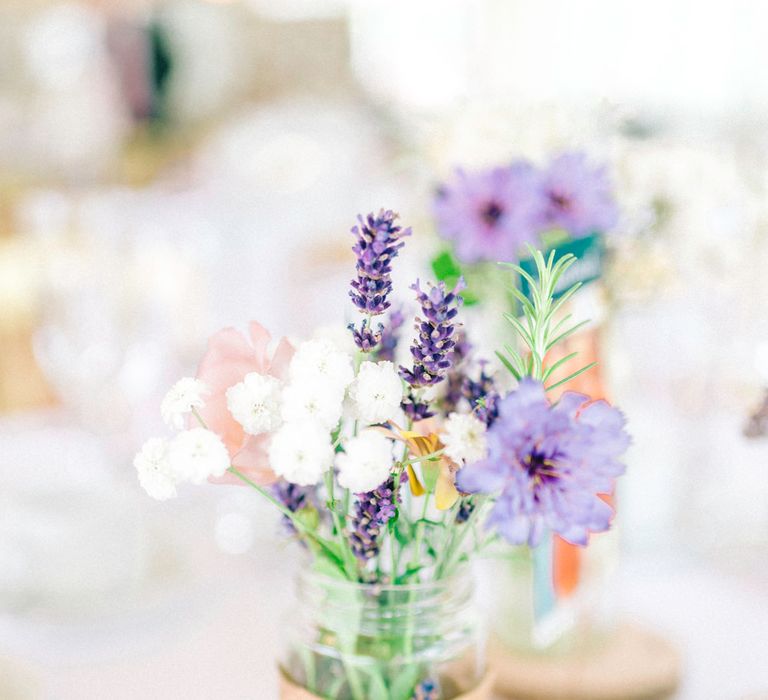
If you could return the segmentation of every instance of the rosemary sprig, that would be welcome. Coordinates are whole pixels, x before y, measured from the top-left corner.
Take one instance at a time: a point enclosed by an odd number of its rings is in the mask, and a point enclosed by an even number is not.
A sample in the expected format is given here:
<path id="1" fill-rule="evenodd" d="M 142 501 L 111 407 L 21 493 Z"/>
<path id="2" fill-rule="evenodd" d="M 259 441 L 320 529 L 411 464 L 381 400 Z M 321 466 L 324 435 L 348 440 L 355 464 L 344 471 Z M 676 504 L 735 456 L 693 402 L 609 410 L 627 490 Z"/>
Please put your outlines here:
<path id="1" fill-rule="evenodd" d="M 530 291 L 530 298 L 522 293 L 516 284 L 509 291 L 521 305 L 522 313 L 521 317 L 508 313 L 504 315 L 522 341 L 527 351 L 522 353 L 510 345 L 505 345 L 504 350 L 495 352 L 502 363 L 518 381 L 527 376 L 545 383 L 558 368 L 575 357 L 577 353 L 572 353 L 549 366 L 545 365 L 546 354 L 555 346 L 565 340 L 588 322 L 584 321 L 570 325 L 571 317 L 570 313 L 555 322 L 557 314 L 582 285 L 579 281 L 570 287 L 558 298 L 553 298 L 558 282 L 566 271 L 577 259 L 573 254 L 567 253 L 555 261 L 555 250 L 551 251 L 546 260 L 540 250 L 528 246 L 536 267 L 538 280 L 534 278 L 517 263 L 499 263 L 504 267 L 510 268 L 527 281 Z M 573 372 L 563 379 L 546 386 L 547 391 L 556 388 L 595 366 L 595 361 Z"/>

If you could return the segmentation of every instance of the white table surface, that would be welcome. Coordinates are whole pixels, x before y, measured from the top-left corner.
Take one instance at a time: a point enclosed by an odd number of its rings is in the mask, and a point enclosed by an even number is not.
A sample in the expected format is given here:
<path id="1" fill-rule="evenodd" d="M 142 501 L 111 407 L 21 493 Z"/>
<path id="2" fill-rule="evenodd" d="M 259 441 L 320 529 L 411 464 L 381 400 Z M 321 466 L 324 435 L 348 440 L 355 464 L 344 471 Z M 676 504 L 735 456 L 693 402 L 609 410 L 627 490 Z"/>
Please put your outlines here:
<path id="1" fill-rule="evenodd" d="M 46 700 L 109 700 L 166 699 L 269 700 L 277 697 L 274 662 L 279 653 L 281 617 L 291 606 L 291 554 L 274 552 L 260 556 L 217 556 L 215 576 L 183 602 L 165 610 L 147 612 L 115 625 L 66 632 L 42 626 L 30 632 L 26 650 L 22 640 L 0 666 L 0 673 L 23 672 L 31 698 Z M 760 586 L 698 568 L 671 565 L 652 560 L 625 561 L 620 576 L 624 616 L 662 631 L 682 648 L 685 659 L 684 681 L 678 695 L 681 700 L 723 700 L 768 697 L 768 596 Z"/>

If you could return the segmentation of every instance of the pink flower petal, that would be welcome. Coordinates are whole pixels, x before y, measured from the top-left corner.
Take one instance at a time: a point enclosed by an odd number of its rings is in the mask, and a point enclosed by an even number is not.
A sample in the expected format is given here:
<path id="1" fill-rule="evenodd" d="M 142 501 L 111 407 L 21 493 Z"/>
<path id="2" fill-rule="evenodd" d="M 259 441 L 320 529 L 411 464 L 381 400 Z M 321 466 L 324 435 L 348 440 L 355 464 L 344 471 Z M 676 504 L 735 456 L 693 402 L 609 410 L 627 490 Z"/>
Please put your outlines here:
<path id="1" fill-rule="evenodd" d="M 274 481 L 274 475 L 269 468 L 266 449 L 267 436 L 248 436 L 227 409 L 226 390 L 243 380 L 246 375 L 252 372 L 284 379 L 294 350 L 287 340 L 281 339 L 272 359 L 268 356 L 268 348 L 271 338 L 269 332 L 258 323 L 252 322 L 248 328 L 253 345 L 249 344 L 244 335 L 234 328 L 225 328 L 210 337 L 207 350 L 198 369 L 197 376 L 211 391 L 200 413 L 208 428 L 221 437 L 235 465 L 255 481 L 264 484 Z M 231 475 L 224 475 L 217 483 L 243 483 Z"/>
<path id="2" fill-rule="evenodd" d="M 266 368 L 263 363 L 258 362 L 254 352 L 240 332 L 233 328 L 225 328 L 211 337 L 205 354 L 198 369 L 197 377 L 207 385 L 211 392 L 199 413 L 209 429 L 217 433 L 222 439 L 230 455 L 234 455 L 243 445 L 245 434 L 239 423 L 232 417 L 227 408 L 225 392 L 230 387 L 241 381 L 245 375 L 251 372 L 265 373 Z"/>
<path id="3" fill-rule="evenodd" d="M 270 374 L 283 381 L 287 381 L 288 376 L 288 367 L 295 351 L 293 347 L 287 339 L 281 338 L 273 356 L 270 367 Z"/>
<path id="4" fill-rule="evenodd" d="M 269 443 L 269 435 L 261 435 L 257 436 L 247 436 L 244 446 L 232 458 L 232 463 L 240 472 L 259 485 L 268 485 L 275 482 L 277 478 L 269 465 L 267 448 Z M 243 481 L 233 474 L 228 473 L 217 479 L 211 479 L 211 482 L 221 484 L 232 484 L 245 485 Z"/>
<path id="5" fill-rule="evenodd" d="M 249 330 L 253 347 L 253 353 L 255 358 L 264 368 L 264 374 L 269 366 L 269 360 L 267 352 L 269 343 L 271 339 L 271 334 L 262 326 L 258 322 L 252 321 L 249 325 Z"/>

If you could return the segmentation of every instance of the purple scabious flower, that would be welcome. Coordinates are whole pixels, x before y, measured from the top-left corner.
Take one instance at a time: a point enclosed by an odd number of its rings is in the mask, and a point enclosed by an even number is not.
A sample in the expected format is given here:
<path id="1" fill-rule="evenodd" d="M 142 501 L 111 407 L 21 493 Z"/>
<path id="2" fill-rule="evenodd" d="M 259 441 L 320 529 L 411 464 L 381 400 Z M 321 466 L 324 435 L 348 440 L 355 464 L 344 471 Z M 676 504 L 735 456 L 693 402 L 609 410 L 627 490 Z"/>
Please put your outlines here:
<path id="1" fill-rule="evenodd" d="M 396 352 L 400 337 L 400 330 L 406 320 L 401 306 L 391 310 L 388 315 L 387 322 L 383 327 L 380 338 L 379 344 L 376 350 L 376 360 L 394 362 Z"/>
<path id="2" fill-rule="evenodd" d="M 622 413 L 603 401 L 592 402 L 584 395 L 568 392 L 554 406 L 550 403 L 540 382 L 527 378 L 521 381 L 518 388 L 500 401 L 498 418 L 488 431 L 488 458 L 459 470 L 456 485 L 462 491 L 472 493 L 500 493 L 486 523 L 511 543 L 536 546 L 547 528 L 574 544 L 586 545 L 589 532 L 599 532 L 608 529 L 613 510 L 597 495 L 611 491 L 614 478 L 626 471 L 619 459 L 630 443 Z"/>
<path id="3" fill-rule="evenodd" d="M 553 159 L 542 175 L 541 185 L 545 201 L 541 216 L 541 228 L 545 230 L 552 229 L 565 229 L 572 237 L 582 237 L 595 232 L 604 232 L 615 226 L 618 220 L 618 211 L 607 169 L 601 166 L 595 167 L 589 163 L 585 154 L 578 152 L 564 153 Z"/>
<path id="4" fill-rule="evenodd" d="M 396 224 L 397 214 L 391 211 L 382 209 L 376 217 L 371 213 L 365 218 L 358 216 L 359 225 L 350 230 L 358 238 L 352 249 L 357 258 L 356 269 L 357 277 L 351 281 L 352 288 L 349 293 L 357 309 L 369 317 L 362 322 L 360 330 L 350 325 L 356 343 L 363 351 L 368 352 L 375 348 L 380 339 L 382 331 L 381 324 L 377 329 L 373 328 L 369 318 L 384 313 L 390 305 L 387 298 L 392 289 L 391 274 L 391 264 L 404 244 L 402 238 L 411 234 L 411 228 L 404 229 Z"/>
<path id="5" fill-rule="evenodd" d="M 390 478 L 374 490 L 370 492 L 357 494 L 357 502 L 350 521 L 351 531 L 349 535 L 351 547 L 355 555 L 362 561 L 367 561 L 376 556 L 379 550 L 379 537 L 389 521 L 396 515 L 397 505 L 394 501 L 394 476 Z"/>
<path id="6" fill-rule="evenodd" d="M 442 237 L 453 242 L 456 256 L 461 262 L 470 263 L 485 261 L 507 261 L 516 259 L 521 249 L 527 243 L 536 243 L 539 231 L 539 218 L 543 202 L 540 176 L 528 162 L 517 162 L 508 167 L 500 167 L 469 173 L 457 168 L 453 179 L 439 187 L 433 205 L 438 232 Z"/>
<path id="7" fill-rule="evenodd" d="M 411 353 L 414 359 L 413 370 L 400 366 L 400 376 L 413 387 L 432 386 L 442 381 L 453 363 L 452 357 L 455 344 L 454 333 L 456 326 L 454 319 L 462 302 L 459 292 L 466 286 L 461 278 L 452 291 L 446 292 L 445 282 L 441 282 L 436 285 L 431 285 L 428 292 L 422 291 L 418 280 L 411 288 L 417 292 L 417 299 L 421 306 L 423 318 L 416 318 L 416 327 L 418 336 L 411 348 Z"/>

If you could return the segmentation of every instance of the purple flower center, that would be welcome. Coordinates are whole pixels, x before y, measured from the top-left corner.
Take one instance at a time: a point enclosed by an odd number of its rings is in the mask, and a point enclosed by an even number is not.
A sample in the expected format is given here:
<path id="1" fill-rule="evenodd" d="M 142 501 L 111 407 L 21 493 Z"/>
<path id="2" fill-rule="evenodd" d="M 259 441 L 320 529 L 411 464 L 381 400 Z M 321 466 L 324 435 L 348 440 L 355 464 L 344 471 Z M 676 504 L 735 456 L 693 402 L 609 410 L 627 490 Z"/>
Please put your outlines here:
<path id="1" fill-rule="evenodd" d="M 571 198 L 561 192 L 555 191 L 551 191 L 548 195 L 550 201 L 557 210 L 565 212 L 570 210 L 573 204 Z"/>
<path id="2" fill-rule="evenodd" d="M 524 466 L 528 476 L 532 481 L 533 489 L 544 483 L 554 481 L 559 478 L 557 471 L 556 465 L 553 459 L 539 452 L 534 451 L 528 456 Z"/>
<path id="3" fill-rule="evenodd" d="M 487 226 L 491 227 L 495 226 L 498 221 L 501 217 L 503 213 L 502 207 L 495 201 L 491 200 L 482 207 L 480 211 L 480 217 Z"/>

